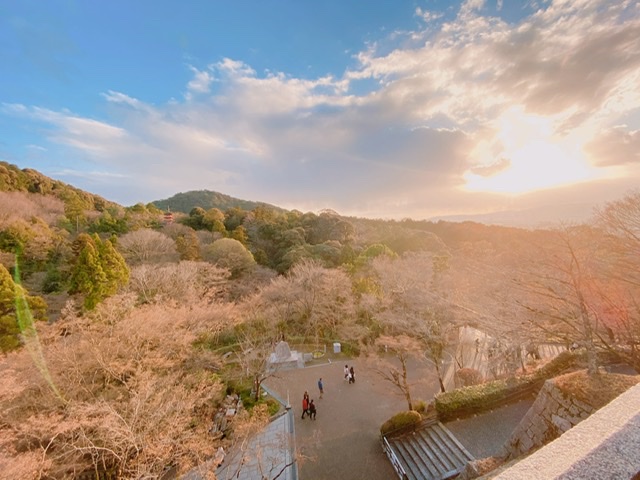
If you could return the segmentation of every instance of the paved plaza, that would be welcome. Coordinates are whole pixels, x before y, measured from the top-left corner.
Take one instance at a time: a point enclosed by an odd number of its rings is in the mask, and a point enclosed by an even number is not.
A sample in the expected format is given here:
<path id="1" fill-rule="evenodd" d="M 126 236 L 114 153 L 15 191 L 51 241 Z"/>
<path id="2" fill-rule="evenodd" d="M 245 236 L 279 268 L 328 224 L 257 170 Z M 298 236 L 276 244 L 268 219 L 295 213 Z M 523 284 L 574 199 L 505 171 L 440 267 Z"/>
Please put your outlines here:
<path id="1" fill-rule="evenodd" d="M 400 411 L 408 409 L 404 397 L 396 394 L 396 388 L 376 374 L 372 364 L 364 358 L 342 360 L 338 359 L 305 368 L 278 372 L 277 377 L 268 379 L 266 384 L 284 399 L 289 399 L 295 414 L 296 443 L 299 457 L 299 477 L 303 480 L 332 480 L 338 479 L 389 480 L 397 477 L 380 444 L 379 429 L 383 422 Z M 430 400 L 438 390 L 435 374 L 423 362 L 411 364 L 409 378 L 412 382 L 420 380 L 411 391 L 414 399 Z M 317 406 L 317 420 L 301 419 L 302 397 L 306 389 Z M 343 371 L 345 363 L 354 366 L 356 377 L 355 384 L 349 384 L 344 380 Z M 321 376 L 324 384 L 324 395 L 320 400 L 317 383 Z"/>

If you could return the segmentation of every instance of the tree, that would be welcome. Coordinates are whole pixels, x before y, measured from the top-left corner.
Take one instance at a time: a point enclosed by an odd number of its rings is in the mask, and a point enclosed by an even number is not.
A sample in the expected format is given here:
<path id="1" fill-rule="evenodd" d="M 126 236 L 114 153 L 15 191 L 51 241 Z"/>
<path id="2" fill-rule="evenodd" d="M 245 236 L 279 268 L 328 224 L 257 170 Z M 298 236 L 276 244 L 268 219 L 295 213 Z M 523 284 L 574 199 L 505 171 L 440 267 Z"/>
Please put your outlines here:
<path id="1" fill-rule="evenodd" d="M 176 248 L 182 260 L 192 261 L 200 259 L 200 243 L 196 234 L 191 228 L 187 231 L 179 234 L 175 240 L 176 244 Z"/>
<path id="2" fill-rule="evenodd" d="M 539 249 L 534 262 L 530 263 L 528 269 L 517 282 L 521 289 L 532 295 L 521 303 L 531 315 L 530 320 L 535 328 L 542 330 L 548 338 L 567 343 L 576 341 L 587 350 L 588 373 L 593 374 L 598 372 L 595 340 L 595 332 L 598 327 L 598 282 L 597 277 L 598 263 L 605 255 L 602 242 L 597 241 L 597 233 L 586 227 L 563 228 L 555 231 L 549 242 Z"/>
<path id="3" fill-rule="evenodd" d="M 129 287 L 130 291 L 136 294 L 141 303 L 173 303 L 179 305 L 186 305 L 204 301 L 212 302 L 216 298 L 224 294 L 228 282 L 229 272 L 205 262 L 198 262 L 185 261 L 177 263 L 155 264 L 142 264 L 134 266 L 131 271 Z"/>
<path id="4" fill-rule="evenodd" d="M 69 293 L 74 294 L 78 293 L 84 296 L 84 307 L 89 310 L 94 309 L 98 303 L 114 293 L 128 282 L 129 271 L 123 258 L 114 248 L 110 240 L 102 241 L 96 234 L 92 237 L 86 234 L 81 234 L 75 242 L 76 258 L 71 274 Z"/>
<path id="5" fill-rule="evenodd" d="M 393 352 L 400 363 L 400 368 L 385 360 L 380 361 L 380 365 L 376 371 L 383 379 L 389 382 L 398 389 L 400 393 L 406 399 L 408 406 L 408 410 L 413 410 L 413 406 L 411 394 L 411 389 L 414 384 L 408 381 L 407 364 L 410 358 L 420 358 L 421 354 L 421 345 L 419 341 L 407 335 L 390 336 L 382 335 L 376 341 L 376 345 L 385 349 Z"/>
<path id="6" fill-rule="evenodd" d="M 640 373 L 640 201 L 640 190 L 628 194 L 620 200 L 609 203 L 596 211 L 596 225 L 606 233 L 605 239 L 607 256 L 606 269 L 602 272 L 603 280 L 602 284 L 607 287 L 601 290 L 602 310 L 600 319 L 606 326 L 606 335 L 598 335 L 598 340 L 606 350 L 613 352 Z"/>
<path id="7" fill-rule="evenodd" d="M 272 315 L 279 319 L 290 333 L 312 337 L 318 340 L 335 338 L 340 335 L 353 338 L 360 335 L 355 324 L 355 308 L 350 279 L 344 272 L 336 269 L 326 269 L 313 260 L 303 260 L 291 268 L 287 277 L 280 277 L 261 291 L 261 298 L 267 311 L 273 311 Z"/>
<path id="8" fill-rule="evenodd" d="M 224 223 L 225 217 L 223 212 L 217 208 L 212 208 L 207 210 L 203 216 L 202 222 L 206 229 L 213 232 L 218 232 L 223 235 L 227 235 L 227 231 Z"/>
<path id="9" fill-rule="evenodd" d="M 204 249 L 203 256 L 204 258 L 220 267 L 229 269 L 233 277 L 237 277 L 248 271 L 255 266 L 256 263 L 252 255 L 241 242 L 230 238 L 223 238 L 215 241 L 210 245 Z"/>
<path id="10" fill-rule="evenodd" d="M 0 351 L 5 353 L 15 349 L 21 345 L 20 334 L 21 332 L 17 316 L 17 312 L 16 301 L 19 294 L 20 285 L 16 285 L 9 272 L 1 263 L 0 266 Z M 25 298 L 28 305 L 35 320 L 46 320 L 46 304 L 41 297 L 30 296 L 26 295 Z"/>
<path id="11" fill-rule="evenodd" d="M 159 478 L 173 465 L 180 477 L 214 453 L 221 443 L 212 439 L 209 431 L 212 418 L 224 395 L 224 386 L 216 374 L 222 363 L 210 352 L 194 348 L 192 344 L 199 334 L 219 331 L 228 319 L 217 314 L 209 303 L 194 303 L 188 306 L 149 305 L 139 309 L 123 308 L 131 303 L 126 297 L 115 297 L 100 304 L 90 318 L 62 319 L 52 325 L 40 325 L 39 332 L 52 379 L 65 395 L 64 408 L 46 386 L 44 379 L 35 373 L 33 361 L 23 351 L 12 356 L 11 375 L 3 375 L 2 407 L 0 413 L 3 474 L 16 471 L 24 457 L 29 460 L 30 470 L 36 474 L 10 476 L 14 478 L 73 478 L 117 474 L 118 478 Z"/>
<path id="12" fill-rule="evenodd" d="M 128 233 L 119 238 L 117 248 L 130 263 L 156 262 L 171 259 L 177 256 L 175 241 L 165 234 L 151 229 L 140 229 L 135 231 Z"/>
<path id="13" fill-rule="evenodd" d="M 278 340 L 282 338 L 282 334 L 268 322 L 260 319 L 243 323 L 236 328 L 240 348 L 237 357 L 242 367 L 242 374 L 251 378 L 253 398 L 256 403 L 260 399 L 262 383 L 276 374 L 276 368 L 270 368 L 269 361 L 271 355 L 274 351 Z"/>

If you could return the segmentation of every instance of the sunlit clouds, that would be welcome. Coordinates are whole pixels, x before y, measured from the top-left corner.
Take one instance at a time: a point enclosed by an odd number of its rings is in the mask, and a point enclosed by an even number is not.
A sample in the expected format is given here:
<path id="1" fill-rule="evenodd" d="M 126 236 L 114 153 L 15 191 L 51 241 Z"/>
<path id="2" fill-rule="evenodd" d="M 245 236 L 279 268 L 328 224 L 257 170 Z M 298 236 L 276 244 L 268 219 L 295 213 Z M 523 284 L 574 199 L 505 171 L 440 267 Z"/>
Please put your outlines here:
<path id="1" fill-rule="evenodd" d="M 278 71 L 256 71 L 248 60 L 222 56 L 200 65 L 193 61 L 165 68 L 186 70 L 191 78 L 164 103 L 149 104 L 115 87 L 94 93 L 102 104 L 94 117 L 44 105 L 4 102 L 0 114 L 31 125 L 41 133 L 41 142 L 30 141 L 58 158 L 69 156 L 91 163 L 93 172 L 110 172 L 119 178 L 117 197 L 110 189 L 109 176 L 97 176 L 85 187 L 125 204 L 165 198 L 179 191 L 207 189 L 302 210 L 330 208 L 344 214 L 402 218 L 424 218 L 442 213 L 481 212 L 504 208 L 506 194 L 512 207 L 517 195 L 598 181 L 611 181 L 613 193 L 616 179 L 636 174 L 640 141 L 640 7 L 637 1 L 563 0 L 539 2 L 538 8 L 515 21 L 501 18 L 502 1 L 490 12 L 485 1 L 475 0 L 461 3 L 453 14 L 414 6 L 415 30 L 393 33 L 354 52 L 351 66 L 342 72 L 307 78 Z M 608 196 L 594 198 L 585 187 L 573 202 L 595 202 Z"/>

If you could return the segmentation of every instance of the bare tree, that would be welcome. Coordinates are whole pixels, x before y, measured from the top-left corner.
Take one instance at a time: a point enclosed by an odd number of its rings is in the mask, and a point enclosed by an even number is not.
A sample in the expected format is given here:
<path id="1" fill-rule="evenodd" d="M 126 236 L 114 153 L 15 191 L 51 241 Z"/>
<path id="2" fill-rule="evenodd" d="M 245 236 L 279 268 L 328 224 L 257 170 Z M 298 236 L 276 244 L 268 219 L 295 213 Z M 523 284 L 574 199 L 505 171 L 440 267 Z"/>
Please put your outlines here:
<path id="1" fill-rule="evenodd" d="M 598 262 L 602 255 L 602 242 L 598 241 L 598 234 L 587 226 L 557 229 L 547 243 L 538 249 L 535 258 L 535 263 L 531 263 L 516 282 L 524 296 L 520 303 L 531 314 L 530 319 L 534 327 L 542 331 L 548 338 L 566 342 L 577 342 L 587 350 L 588 372 L 592 374 L 597 373 L 597 357 L 594 339 L 598 325 L 597 302 L 598 280 L 597 276 Z"/>
<path id="2" fill-rule="evenodd" d="M 12 357 L 10 367 L 13 371 L 14 384 L 3 384 L 0 395 L 0 440 L 9 452 L 17 452 L 7 460 L 20 462 L 16 447 L 25 444 L 27 452 L 37 452 L 39 461 L 33 463 L 34 478 L 49 477 L 59 478 L 76 477 L 88 471 L 116 472 L 119 478 L 158 478 L 169 465 L 176 465 L 182 474 L 214 453 L 218 445 L 210 440 L 208 430 L 213 411 L 224 393 L 224 385 L 209 372 L 220 367 L 218 360 L 208 352 L 192 348 L 192 344 L 200 333 L 220 330 L 228 319 L 218 317 L 209 304 L 193 304 L 188 307 L 172 307 L 166 304 L 123 312 L 115 307 L 102 312 L 103 304 L 92 318 L 79 318 L 40 327 L 44 354 L 53 381 L 62 392 L 66 402 L 63 409 L 39 376 L 32 373 L 34 367 L 22 352 Z M 105 303 L 122 303 L 122 298 L 112 298 Z"/>
<path id="3" fill-rule="evenodd" d="M 172 260 L 177 260 L 177 254 L 175 241 L 170 237 L 160 232 L 149 229 L 140 229 L 128 233 L 120 237 L 117 244 L 118 249 L 129 262 L 134 264 L 138 263 L 153 262 Z"/>
<path id="4" fill-rule="evenodd" d="M 130 290 L 138 295 L 141 301 L 148 303 L 171 300 L 181 304 L 185 304 L 202 299 L 213 299 L 224 291 L 229 275 L 228 271 L 205 262 L 183 261 L 179 263 L 153 264 L 144 264 L 135 266 L 131 269 L 129 286 Z"/>
<path id="5" fill-rule="evenodd" d="M 410 383 L 408 377 L 407 364 L 410 358 L 420 358 L 422 347 L 419 341 L 406 335 L 390 336 L 382 335 L 376 341 L 376 345 L 387 350 L 391 350 L 400 363 L 399 367 L 387 359 L 379 359 L 376 371 L 382 378 L 392 384 L 405 399 L 407 402 L 408 410 L 413 410 L 413 405 L 411 391 L 415 383 Z"/>
<path id="6" fill-rule="evenodd" d="M 262 288 L 259 294 L 251 301 L 260 305 L 264 314 L 280 322 L 282 331 L 293 334 L 312 337 L 316 339 L 335 338 L 340 335 L 356 338 L 362 333 L 355 324 L 355 307 L 350 278 L 341 270 L 325 268 L 314 261 L 306 260 L 295 265 L 286 277 L 275 278 L 270 284 Z"/>

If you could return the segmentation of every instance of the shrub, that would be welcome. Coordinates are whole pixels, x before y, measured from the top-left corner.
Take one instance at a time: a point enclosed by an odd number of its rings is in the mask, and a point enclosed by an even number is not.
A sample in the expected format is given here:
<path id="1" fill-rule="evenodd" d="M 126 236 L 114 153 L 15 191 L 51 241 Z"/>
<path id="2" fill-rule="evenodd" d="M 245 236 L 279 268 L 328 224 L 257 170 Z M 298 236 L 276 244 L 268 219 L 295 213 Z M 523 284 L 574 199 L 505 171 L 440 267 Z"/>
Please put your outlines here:
<path id="1" fill-rule="evenodd" d="M 483 380 L 481 372 L 475 369 L 464 367 L 466 368 L 462 368 L 455 373 L 456 386 L 462 387 L 480 384 Z"/>
<path id="2" fill-rule="evenodd" d="M 404 411 L 395 415 L 389 419 L 381 426 L 380 431 L 383 436 L 400 429 L 414 426 L 421 422 L 422 418 L 420 414 L 416 411 Z"/>
<path id="3" fill-rule="evenodd" d="M 360 355 L 361 351 L 360 346 L 357 344 L 349 342 L 342 341 L 341 344 L 341 352 L 350 357 L 357 357 Z"/>
<path id="4" fill-rule="evenodd" d="M 506 380 L 502 379 L 478 385 L 469 386 L 439 394 L 434 398 L 439 420 L 444 421 L 485 411 L 524 397 L 532 393 L 541 387 L 545 380 L 552 378 L 584 362 L 584 353 L 563 352 L 539 369 L 527 375 Z"/>
<path id="5" fill-rule="evenodd" d="M 427 408 L 427 404 L 428 403 L 423 400 L 419 400 L 415 402 L 414 403 L 414 410 L 422 415 L 423 414 L 424 414 Z"/>

